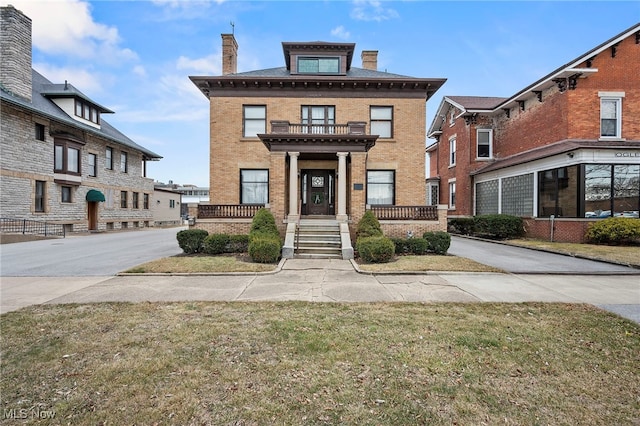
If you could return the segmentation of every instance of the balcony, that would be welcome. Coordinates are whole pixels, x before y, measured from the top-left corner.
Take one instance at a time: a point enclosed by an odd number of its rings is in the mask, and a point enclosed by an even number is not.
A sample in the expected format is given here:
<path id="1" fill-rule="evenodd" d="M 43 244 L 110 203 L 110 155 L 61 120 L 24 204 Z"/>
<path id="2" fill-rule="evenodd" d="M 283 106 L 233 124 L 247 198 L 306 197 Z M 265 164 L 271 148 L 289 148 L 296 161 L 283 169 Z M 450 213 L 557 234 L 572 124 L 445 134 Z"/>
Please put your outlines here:
<path id="1" fill-rule="evenodd" d="M 271 132 L 257 135 L 270 151 L 292 151 L 318 153 L 353 152 L 366 152 L 374 146 L 379 135 L 366 135 L 366 122 L 352 121 L 345 124 L 310 124 L 292 123 L 282 120 L 272 120 L 271 125 Z"/>

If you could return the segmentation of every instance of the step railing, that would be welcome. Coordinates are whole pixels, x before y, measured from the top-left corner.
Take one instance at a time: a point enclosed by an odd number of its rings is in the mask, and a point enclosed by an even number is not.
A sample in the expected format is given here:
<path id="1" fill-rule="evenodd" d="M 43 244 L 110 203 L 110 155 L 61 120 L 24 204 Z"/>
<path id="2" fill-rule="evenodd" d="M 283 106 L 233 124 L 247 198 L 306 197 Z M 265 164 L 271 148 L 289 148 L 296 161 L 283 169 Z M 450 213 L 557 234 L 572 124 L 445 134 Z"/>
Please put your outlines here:
<path id="1" fill-rule="evenodd" d="M 8 234 L 38 235 L 51 236 L 60 236 L 65 237 L 66 232 L 64 224 L 56 224 L 43 221 L 30 220 L 26 219 L 8 218 L 0 218 L 0 232 Z"/>

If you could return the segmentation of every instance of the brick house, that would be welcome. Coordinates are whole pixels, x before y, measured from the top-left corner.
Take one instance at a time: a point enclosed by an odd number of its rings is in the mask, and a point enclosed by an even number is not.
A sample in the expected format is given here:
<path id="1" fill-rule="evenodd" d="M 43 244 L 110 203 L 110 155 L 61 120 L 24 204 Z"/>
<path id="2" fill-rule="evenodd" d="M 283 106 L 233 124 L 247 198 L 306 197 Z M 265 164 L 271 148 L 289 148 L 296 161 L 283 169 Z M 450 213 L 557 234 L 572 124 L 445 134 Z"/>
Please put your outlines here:
<path id="1" fill-rule="evenodd" d="M 282 42 L 285 67 L 237 73 L 237 42 L 232 34 L 222 34 L 223 76 L 195 76 L 189 77 L 210 102 L 210 205 L 200 205 L 197 214 L 197 226 L 213 232 L 247 232 L 255 209 L 262 206 L 270 208 L 285 239 L 284 257 L 293 256 L 295 230 L 312 219 L 329 221 L 341 230 L 341 246 L 337 254 L 347 258 L 352 256 L 351 238 L 355 226 L 368 207 L 381 219 L 387 235 L 405 235 L 410 231 L 416 235 L 427 230 L 443 229 L 446 222 L 435 209 L 425 206 L 425 187 L 414 184 L 425 177 L 426 101 L 444 84 L 444 79 L 416 78 L 377 71 L 377 51 L 362 51 L 362 69 L 351 66 L 356 44 L 320 42 Z"/>
<path id="2" fill-rule="evenodd" d="M 31 20 L 13 6 L 1 7 L 0 49 L 2 53 L 0 76 L 0 114 L 2 155 L 0 161 L 1 196 L 0 205 L 3 219 L 34 220 L 63 225 L 66 231 L 102 230 L 150 226 L 154 223 L 150 205 L 154 189 L 153 180 L 146 177 L 146 160 L 160 160 L 160 156 L 135 143 L 108 123 L 102 117 L 111 111 L 85 95 L 70 83 L 54 84 L 32 69 Z"/>
<path id="3" fill-rule="evenodd" d="M 494 213 L 518 215 L 525 218 L 528 236 L 580 242 L 589 223 L 599 217 L 618 216 L 638 217 L 640 206 L 640 72 L 640 25 L 639 23 L 547 75 L 508 98 L 492 97 L 444 96 L 427 134 L 437 142 L 427 148 L 431 172 L 427 182 L 430 203 L 442 202 L 448 205 L 449 218 Z"/>

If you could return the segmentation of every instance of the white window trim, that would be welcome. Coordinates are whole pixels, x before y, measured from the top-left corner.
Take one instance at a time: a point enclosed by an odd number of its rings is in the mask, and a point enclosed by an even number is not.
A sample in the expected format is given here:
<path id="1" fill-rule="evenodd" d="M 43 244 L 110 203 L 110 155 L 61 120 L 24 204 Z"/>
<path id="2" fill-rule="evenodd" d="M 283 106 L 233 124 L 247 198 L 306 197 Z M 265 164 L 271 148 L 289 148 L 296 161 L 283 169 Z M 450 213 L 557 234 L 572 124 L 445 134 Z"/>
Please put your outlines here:
<path id="1" fill-rule="evenodd" d="M 625 96 L 625 92 L 597 92 L 600 99 L 600 114 L 599 133 L 600 131 L 599 140 L 625 140 L 622 137 L 622 100 Z M 602 126 L 601 122 L 602 118 L 602 100 L 609 100 L 616 101 L 616 136 L 602 136 Z"/>
<path id="2" fill-rule="evenodd" d="M 493 129 L 476 129 L 476 160 L 480 160 L 480 161 L 493 159 Z M 489 134 L 489 156 L 487 157 L 479 157 L 478 154 L 479 140 L 479 136 L 480 132 L 488 132 Z"/>
<path id="3" fill-rule="evenodd" d="M 451 195 L 452 191 L 451 192 L 452 184 L 455 189 L 454 194 L 457 194 L 457 189 L 456 180 L 457 179 L 453 178 L 448 180 L 448 209 L 453 210 L 456 208 L 456 207 L 455 203 L 452 203 Z"/>
<path id="4" fill-rule="evenodd" d="M 457 159 L 457 147 L 456 136 L 449 138 L 449 167 L 452 167 L 456 165 Z M 454 154 L 452 157 L 452 153 Z"/>

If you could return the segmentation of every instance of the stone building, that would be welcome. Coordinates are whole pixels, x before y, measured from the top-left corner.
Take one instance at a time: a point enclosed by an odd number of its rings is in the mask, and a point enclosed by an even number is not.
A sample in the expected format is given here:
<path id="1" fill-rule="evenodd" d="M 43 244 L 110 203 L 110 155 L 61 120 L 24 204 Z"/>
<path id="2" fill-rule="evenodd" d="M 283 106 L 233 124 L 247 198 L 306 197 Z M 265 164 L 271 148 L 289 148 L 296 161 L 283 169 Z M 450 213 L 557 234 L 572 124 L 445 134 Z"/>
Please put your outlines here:
<path id="1" fill-rule="evenodd" d="M 152 179 L 146 177 L 146 161 L 161 159 L 159 155 L 137 144 L 105 121 L 103 115 L 113 112 L 85 95 L 69 82 L 54 84 L 32 68 L 31 20 L 13 6 L 1 7 L 0 50 L 2 54 L 0 73 L 0 130 L 2 154 L 0 158 L 0 210 L 3 218 L 42 221 L 64 225 L 67 231 L 103 230 L 152 226 L 153 218 L 150 207 L 154 188 Z"/>
<path id="2" fill-rule="evenodd" d="M 294 243 L 297 229 L 322 223 L 340 231 L 336 256 L 348 257 L 352 255 L 351 239 L 357 223 L 368 207 L 378 216 L 387 235 L 404 236 L 409 232 L 418 235 L 427 230 L 442 229 L 446 219 L 434 208 L 425 206 L 425 190 L 423 184 L 425 175 L 426 103 L 446 80 L 435 78 L 417 78 L 377 71 L 377 51 L 362 51 L 362 68 L 351 66 L 356 44 L 321 42 L 282 42 L 285 67 L 237 73 L 238 44 L 232 34 L 222 34 L 223 76 L 190 76 L 210 103 L 210 204 L 198 206 L 196 226 L 214 232 L 247 232 L 252 216 L 258 207 L 267 206 L 272 212 L 282 233 L 286 238 L 284 255 L 303 254 Z M 319 242 L 315 255 L 331 244 Z"/>
<path id="3" fill-rule="evenodd" d="M 496 212 L 525 217 L 528 236 L 568 241 L 582 241 L 587 225 L 597 218 L 620 216 L 638 217 L 640 207 L 640 72 L 640 24 L 637 24 L 557 69 L 508 98 L 463 96 L 444 96 L 427 134 L 438 141 L 426 149 L 430 157 L 431 176 L 426 180 L 431 203 L 447 203 L 449 217 L 471 216 Z"/>

